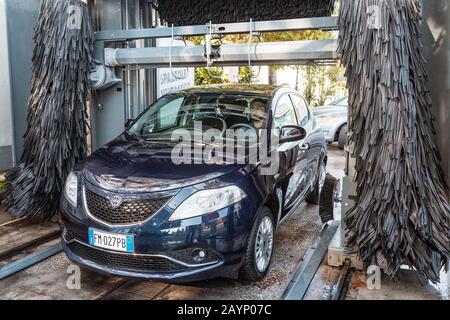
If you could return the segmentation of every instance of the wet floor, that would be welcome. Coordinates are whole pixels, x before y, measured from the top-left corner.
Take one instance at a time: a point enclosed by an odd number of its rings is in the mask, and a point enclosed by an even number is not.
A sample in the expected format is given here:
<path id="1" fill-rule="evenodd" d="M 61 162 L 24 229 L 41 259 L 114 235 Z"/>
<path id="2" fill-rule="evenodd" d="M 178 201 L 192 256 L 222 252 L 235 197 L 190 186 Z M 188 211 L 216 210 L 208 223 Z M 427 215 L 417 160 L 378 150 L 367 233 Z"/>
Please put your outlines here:
<path id="1" fill-rule="evenodd" d="M 431 284 L 423 285 L 419 282 L 415 271 L 409 270 L 405 268 L 399 272 L 400 281 L 394 281 L 384 274 L 381 275 L 380 288 L 378 289 L 369 289 L 366 284 L 367 277 L 364 272 L 360 271 L 355 272 L 352 277 L 349 290 L 347 294 L 347 300 L 449 300 L 450 279 L 449 274 L 442 271 L 440 284 L 436 285 Z"/>

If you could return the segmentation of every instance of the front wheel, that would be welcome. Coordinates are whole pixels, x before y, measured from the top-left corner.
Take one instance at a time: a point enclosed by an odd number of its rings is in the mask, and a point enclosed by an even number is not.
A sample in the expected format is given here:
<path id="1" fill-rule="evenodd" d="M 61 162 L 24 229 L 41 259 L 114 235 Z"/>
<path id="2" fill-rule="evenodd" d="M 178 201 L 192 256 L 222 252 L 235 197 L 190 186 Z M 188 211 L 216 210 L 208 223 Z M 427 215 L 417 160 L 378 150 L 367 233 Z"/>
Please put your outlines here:
<path id="1" fill-rule="evenodd" d="M 263 207 L 263 209 L 259 212 L 252 229 L 244 258 L 243 265 L 241 271 L 240 278 L 243 280 L 253 282 L 259 281 L 265 277 L 269 269 L 273 254 L 274 240 L 274 219 L 271 210 L 267 207 Z"/>
<path id="2" fill-rule="evenodd" d="M 346 144 L 347 144 L 347 133 L 348 129 L 347 125 L 344 125 L 340 130 L 338 138 L 338 145 L 340 149 L 344 149 Z"/>

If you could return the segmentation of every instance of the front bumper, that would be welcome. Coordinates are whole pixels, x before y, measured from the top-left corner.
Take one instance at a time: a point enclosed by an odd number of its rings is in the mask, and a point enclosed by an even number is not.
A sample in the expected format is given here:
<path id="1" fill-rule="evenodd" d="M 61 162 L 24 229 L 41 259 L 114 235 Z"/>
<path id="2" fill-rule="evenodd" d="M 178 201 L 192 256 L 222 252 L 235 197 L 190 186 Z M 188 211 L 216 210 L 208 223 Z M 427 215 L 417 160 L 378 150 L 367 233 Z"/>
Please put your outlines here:
<path id="1" fill-rule="evenodd" d="M 187 267 L 183 270 L 175 271 L 158 272 L 141 270 L 131 270 L 116 268 L 110 265 L 100 264 L 91 260 L 82 257 L 71 250 L 71 246 L 72 243 L 63 237 L 62 240 L 62 244 L 64 251 L 67 256 L 73 263 L 97 272 L 111 276 L 114 276 L 128 278 L 133 278 L 162 281 L 172 283 L 179 283 L 197 281 L 213 278 L 217 277 L 219 275 L 232 277 L 236 277 L 236 273 L 239 268 L 239 265 L 231 265 L 225 266 L 223 261 L 219 261 L 211 264 L 206 264 L 202 266 L 195 266 Z M 171 260 L 170 257 L 163 255 L 145 255 L 149 258 L 155 257 L 155 258 Z M 97 248 L 93 248 L 86 244 L 79 242 L 77 244 L 93 250 L 103 251 Z M 121 254 L 117 253 L 109 252 L 109 254 Z"/>
<path id="2" fill-rule="evenodd" d="M 148 279 L 177 283 L 197 281 L 220 277 L 237 278 L 253 221 L 253 209 L 248 206 L 247 199 L 240 203 L 211 214 L 186 220 L 174 222 L 169 222 L 158 215 L 142 224 L 125 227 L 104 226 L 84 213 L 83 205 L 76 208 L 71 207 L 67 203 L 63 203 L 61 218 L 64 228 L 62 244 L 67 257 L 76 264 L 109 275 L 121 277 Z M 111 233 L 133 235 L 135 239 L 135 253 L 125 258 L 123 253 L 115 252 L 89 246 L 88 232 L 89 228 L 93 228 Z M 203 263 L 194 263 L 189 260 L 188 253 L 196 249 L 201 249 L 207 252 L 208 260 Z M 156 259 L 158 268 L 154 269 L 151 259 Z M 163 210 L 160 215 L 167 216 Z M 159 264 L 163 264 L 166 268 L 161 268 Z"/>

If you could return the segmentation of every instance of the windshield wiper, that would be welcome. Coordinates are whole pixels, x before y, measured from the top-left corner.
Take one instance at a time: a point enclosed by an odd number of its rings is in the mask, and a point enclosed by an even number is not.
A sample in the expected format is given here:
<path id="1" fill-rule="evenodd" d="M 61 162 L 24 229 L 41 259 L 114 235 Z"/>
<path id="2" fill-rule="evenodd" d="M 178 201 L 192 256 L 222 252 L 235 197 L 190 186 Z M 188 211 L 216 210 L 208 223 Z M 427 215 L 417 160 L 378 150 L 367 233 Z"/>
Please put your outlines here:
<path id="1" fill-rule="evenodd" d="M 169 138 L 152 138 L 148 137 L 144 139 L 146 140 L 144 141 L 151 142 L 178 142 L 176 141 L 175 141 Z"/>
<path id="2" fill-rule="evenodd" d="M 178 143 L 183 142 L 183 139 L 175 140 L 167 138 L 147 138 L 144 140 L 154 142 L 167 142 Z M 200 139 L 190 139 L 190 142 L 200 144 L 204 146 L 220 146 L 218 145 L 210 142 L 206 142 Z"/>
<path id="3" fill-rule="evenodd" d="M 141 137 L 134 133 L 127 130 L 126 129 L 125 133 L 132 137 L 134 139 L 141 143 L 144 143 L 145 141 L 145 140 L 141 138 Z"/>

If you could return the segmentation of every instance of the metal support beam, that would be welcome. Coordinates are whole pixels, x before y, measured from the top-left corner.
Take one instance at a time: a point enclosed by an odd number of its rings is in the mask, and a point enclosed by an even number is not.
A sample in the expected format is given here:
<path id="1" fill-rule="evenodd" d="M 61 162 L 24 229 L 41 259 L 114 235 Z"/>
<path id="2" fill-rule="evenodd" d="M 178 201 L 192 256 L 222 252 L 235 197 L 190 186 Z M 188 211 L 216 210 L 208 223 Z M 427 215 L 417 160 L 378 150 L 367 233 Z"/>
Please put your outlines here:
<path id="1" fill-rule="evenodd" d="M 337 17 L 306 18 L 270 21 L 248 22 L 240 23 L 212 24 L 212 33 L 216 35 L 221 35 L 243 33 L 249 33 L 251 29 L 254 32 L 274 32 L 306 30 L 337 30 Z M 172 28 L 168 27 L 163 28 L 141 29 L 120 30 L 104 31 L 96 32 L 95 36 L 97 41 L 115 42 L 116 41 L 127 41 L 140 39 L 157 38 L 164 38 L 172 36 Z M 198 25 L 196 26 L 183 26 L 174 28 L 174 37 L 195 36 L 208 34 L 209 30 L 207 25 Z"/>
<path id="2" fill-rule="evenodd" d="M 222 45 L 218 51 L 213 54 L 217 57 L 214 61 L 214 66 L 229 66 L 248 65 L 249 61 L 249 51 L 252 65 L 293 64 L 304 64 L 312 61 L 323 60 L 334 60 L 338 58 L 336 51 L 336 40 L 306 40 L 304 41 L 276 42 L 272 43 L 256 43 L 251 45 L 249 50 L 248 44 L 236 44 Z M 170 62 L 169 51 L 168 47 L 153 48 L 105 49 L 105 64 L 111 67 L 125 65 L 129 65 L 155 67 L 168 67 Z M 171 59 L 173 67 L 181 67 L 206 66 L 205 50 L 203 46 L 187 46 L 185 47 L 172 47 Z"/>

